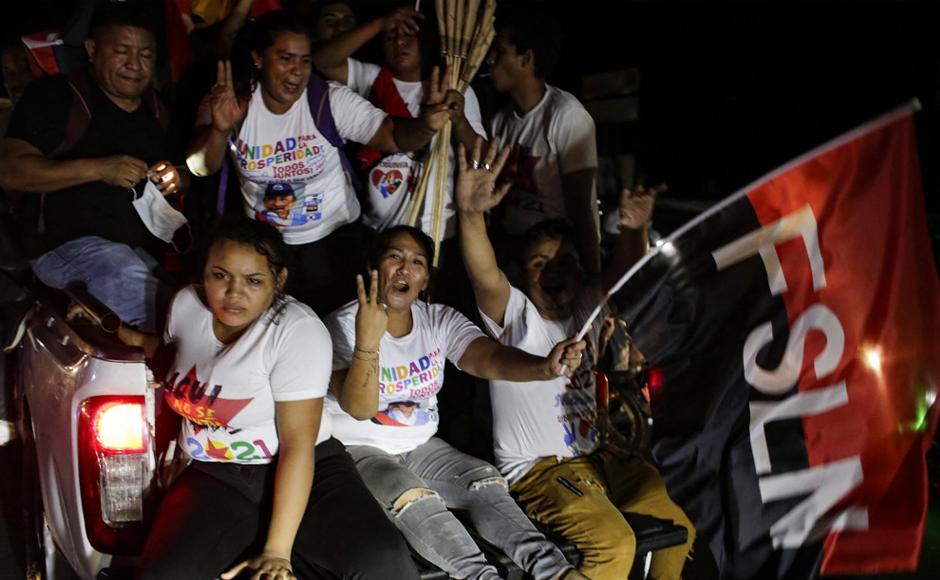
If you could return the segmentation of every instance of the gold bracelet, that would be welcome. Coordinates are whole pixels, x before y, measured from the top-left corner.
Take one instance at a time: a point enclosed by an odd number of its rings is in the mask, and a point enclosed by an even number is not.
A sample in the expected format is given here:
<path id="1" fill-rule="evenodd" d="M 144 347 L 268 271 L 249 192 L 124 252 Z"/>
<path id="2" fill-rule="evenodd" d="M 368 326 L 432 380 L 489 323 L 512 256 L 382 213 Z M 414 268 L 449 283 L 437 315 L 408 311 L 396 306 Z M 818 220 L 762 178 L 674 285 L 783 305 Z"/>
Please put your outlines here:
<path id="1" fill-rule="evenodd" d="M 373 351 L 363 349 L 355 345 L 354 350 L 357 351 L 369 354 L 378 354 L 379 350 L 378 349 Z"/>

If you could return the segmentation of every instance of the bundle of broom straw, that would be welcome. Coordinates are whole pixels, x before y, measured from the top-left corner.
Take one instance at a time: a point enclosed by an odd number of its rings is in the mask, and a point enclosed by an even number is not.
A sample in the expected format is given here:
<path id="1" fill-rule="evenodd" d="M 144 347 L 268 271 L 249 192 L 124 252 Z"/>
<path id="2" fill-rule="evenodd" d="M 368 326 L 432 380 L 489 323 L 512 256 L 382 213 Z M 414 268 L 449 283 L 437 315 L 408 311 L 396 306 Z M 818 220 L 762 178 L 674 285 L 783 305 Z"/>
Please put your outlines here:
<path id="1" fill-rule="evenodd" d="M 495 35 L 495 18 L 496 0 L 435 0 L 438 27 L 441 39 L 441 50 L 445 66 L 451 70 L 449 88 L 464 93 L 486 56 Z M 431 237 L 434 242 L 434 267 L 438 264 L 440 244 L 443 234 L 443 213 L 445 204 L 444 195 L 449 174 L 449 155 L 452 130 L 452 123 L 447 123 L 438 136 L 422 169 L 415 192 L 411 199 L 406 224 L 415 226 L 424 203 L 430 180 L 429 176 L 434 173 Z"/>

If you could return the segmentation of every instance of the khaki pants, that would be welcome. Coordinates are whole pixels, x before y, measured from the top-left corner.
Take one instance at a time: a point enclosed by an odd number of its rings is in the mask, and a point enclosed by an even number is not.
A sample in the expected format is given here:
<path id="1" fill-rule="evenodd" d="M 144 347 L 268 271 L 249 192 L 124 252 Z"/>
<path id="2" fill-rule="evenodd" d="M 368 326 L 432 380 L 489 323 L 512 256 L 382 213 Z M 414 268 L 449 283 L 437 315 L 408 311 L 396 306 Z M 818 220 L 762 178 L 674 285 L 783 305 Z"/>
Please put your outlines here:
<path id="1" fill-rule="evenodd" d="M 664 483 L 656 469 L 637 456 L 627 456 L 603 449 L 586 456 L 558 460 L 553 457 L 540 460 L 523 478 L 512 485 L 511 490 L 529 517 L 551 528 L 576 545 L 583 555 L 581 572 L 594 580 L 625 580 L 630 571 L 636 551 L 636 538 L 621 512 L 626 511 L 648 515 L 672 521 L 687 528 L 688 540 L 685 544 L 653 552 L 650 576 L 657 579 L 679 579 L 694 539 L 695 529 L 682 510 L 668 496 Z"/>

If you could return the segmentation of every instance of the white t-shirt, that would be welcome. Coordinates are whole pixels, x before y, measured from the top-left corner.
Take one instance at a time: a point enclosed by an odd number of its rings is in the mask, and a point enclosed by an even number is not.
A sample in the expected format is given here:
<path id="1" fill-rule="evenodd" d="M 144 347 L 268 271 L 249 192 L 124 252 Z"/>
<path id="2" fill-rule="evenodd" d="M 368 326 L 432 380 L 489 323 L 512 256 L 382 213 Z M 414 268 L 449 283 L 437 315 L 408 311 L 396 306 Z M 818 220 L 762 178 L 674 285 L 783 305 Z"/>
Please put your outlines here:
<path id="1" fill-rule="evenodd" d="M 169 406 L 183 417 L 180 444 L 189 456 L 199 461 L 268 464 L 278 452 L 279 444 L 275 418 L 275 403 L 325 397 L 330 379 L 331 341 L 326 328 L 311 309 L 291 298 L 276 321 L 271 321 L 272 309 L 265 313 L 233 343 L 225 345 L 216 338 L 212 326 L 213 314 L 191 286 L 180 291 L 173 300 L 164 337 L 166 344 L 175 343 L 177 349 L 175 361 L 165 385 L 164 397 Z M 318 444 L 331 436 L 330 419 L 324 412 L 317 437 Z"/>
<path id="2" fill-rule="evenodd" d="M 323 238 L 336 229 L 359 218 L 360 207 L 353 187 L 343 169 L 338 150 L 318 131 L 311 113 L 306 90 L 285 114 L 276 115 L 265 106 L 260 85 L 252 95 L 247 115 L 230 152 L 237 169 L 245 209 L 249 217 L 272 223 L 280 229 L 286 243 L 295 245 L 312 242 Z M 346 87 L 336 83 L 329 83 L 329 101 L 337 132 L 344 139 L 366 144 L 374 136 L 386 115 Z"/>
<path id="3" fill-rule="evenodd" d="M 594 451 L 598 446 L 597 412 L 593 361 L 597 332 L 592 332 L 586 338 L 589 346 L 584 351 L 581 365 L 572 377 L 522 383 L 500 380 L 490 380 L 490 388 L 493 418 L 494 451 L 497 469 L 512 483 L 519 480 L 539 459 L 554 456 L 560 458 L 579 456 Z M 502 344 L 516 347 L 533 355 L 546 356 L 557 343 L 574 335 L 602 296 L 598 285 L 588 285 L 579 299 L 573 316 L 565 321 L 552 321 L 542 318 L 535 306 L 522 291 L 512 286 L 502 327 L 481 312 L 486 330 Z"/>
<path id="4" fill-rule="evenodd" d="M 406 218 L 411 194 L 415 192 L 420 165 L 413 152 L 388 155 L 370 170 L 364 181 L 368 189 L 370 207 L 363 217 L 363 223 L 379 231 L 403 223 Z M 367 99 L 382 67 L 350 58 L 348 62 L 348 84 L 351 89 Z M 444 207 L 444 240 L 452 237 L 456 230 L 456 212 L 453 194 L 453 188 L 456 177 L 456 165 L 455 149 L 451 146 L 448 164 L 448 178 L 445 182 Z M 394 84 L 412 116 L 418 116 L 424 99 L 424 87 L 422 82 L 409 82 L 393 79 Z M 474 91 L 469 86 L 465 94 L 464 114 L 474 131 L 485 139 L 486 133 L 483 126 L 479 103 Z M 419 227 L 427 234 L 432 235 L 433 211 L 433 187 L 435 176 L 433 172 L 429 177 L 429 184 L 422 210 Z M 435 136 L 429 146 L 432 151 L 439 137 Z"/>
<path id="5" fill-rule="evenodd" d="M 343 411 L 331 393 L 325 403 L 326 414 L 332 415 L 333 435 L 347 445 L 370 445 L 392 454 L 409 452 L 430 439 L 437 432 L 439 417 L 436 396 L 444 384 L 445 359 L 456 365 L 472 341 L 485 337 L 483 332 L 458 311 L 447 306 L 416 301 L 411 308 L 413 323 L 411 333 L 397 338 L 386 333 L 379 344 L 379 404 L 377 414 L 370 420 L 358 421 Z M 352 302 L 329 315 L 325 321 L 333 338 L 333 370 L 349 368 L 355 345 L 355 320 L 359 302 Z"/>
<path id="6" fill-rule="evenodd" d="M 546 84 L 546 93 L 536 107 L 523 116 L 518 115 L 511 103 L 493 117 L 490 134 L 514 149 L 503 173 L 514 182 L 508 198 L 504 222 L 505 231 L 513 235 L 522 235 L 529 227 L 544 220 L 567 217 L 562 185 L 562 176 L 579 170 L 598 167 L 594 121 L 574 95 Z M 597 207 L 596 182 L 592 192 L 592 206 Z"/>

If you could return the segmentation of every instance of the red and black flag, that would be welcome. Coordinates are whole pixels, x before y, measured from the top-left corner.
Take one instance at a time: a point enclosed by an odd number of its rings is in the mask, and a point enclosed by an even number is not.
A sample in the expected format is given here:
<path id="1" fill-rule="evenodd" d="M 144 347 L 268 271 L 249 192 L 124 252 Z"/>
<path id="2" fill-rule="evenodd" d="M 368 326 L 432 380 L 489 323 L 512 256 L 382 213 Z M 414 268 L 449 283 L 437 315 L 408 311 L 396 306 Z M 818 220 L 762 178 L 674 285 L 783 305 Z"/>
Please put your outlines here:
<path id="1" fill-rule="evenodd" d="M 777 170 L 724 201 L 672 235 L 642 262 L 615 297 L 638 345 L 650 362 L 656 443 L 653 450 L 675 500 L 684 507 L 713 552 L 723 578 L 792 578 L 841 573 L 867 573 L 917 569 L 927 504 L 925 454 L 933 435 L 940 407 L 935 402 L 940 384 L 940 288 L 928 237 L 911 105 L 855 130 Z"/>

